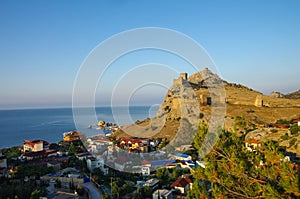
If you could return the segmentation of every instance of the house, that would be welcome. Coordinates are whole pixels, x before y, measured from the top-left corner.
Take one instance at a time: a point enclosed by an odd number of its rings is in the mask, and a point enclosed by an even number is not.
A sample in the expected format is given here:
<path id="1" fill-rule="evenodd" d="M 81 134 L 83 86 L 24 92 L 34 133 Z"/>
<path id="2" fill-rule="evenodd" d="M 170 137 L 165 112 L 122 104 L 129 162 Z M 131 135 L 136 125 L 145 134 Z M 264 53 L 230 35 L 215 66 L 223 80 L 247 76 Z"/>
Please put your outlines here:
<path id="1" fill-rule="evenodd" d="M 78 153 L 74 155 L 80 160 L 83 160 L 88 158 L 93 156 L 92 155 L 90 152 L 84 152 L 82 153 Z"/>
<path id="2" fill-rule="evenodd" d="M 150 174 L 150 167 L 142 167 L 141 170 L 142 176 L 149 176 Z"/>
<path id="3" fill-rule="evenodd" d="M 180 152 L 191 150 L 193 149 L 192 145 L 180 145 L 182 146 L 175 147 L 176 152 L 177 151 L 182 151 Z"/>
<path id="4" fill-rule="evenodd" d="M 295 121 L 298 125 L 300 128 L 300 120 L 295 120 Z"/>
<path id="5" fill-rule="evenodd" d="M 28 141 L 30 140 L 25 140 L 23 146 L 23 151 L 26 152 L 26 151 L 29 152 L 36 152 L 45 150 L 49 149 L 50 144 L 47 142 L 43 140 L 36 140 Z"/>
<path id="6" fill-rule="evenodd" d="M 151 166 L 153 169 L 162 168 L 160 167 L 165 167 L 170 164 L 174 164 L 177 162 L 174 160 L 163 159 L 159 160 L 152 160 L 151 162 Z"/>
<path id="7" fill-rule="evenodd" d="M 191 156 L 186 154 L 179 153 L 174 155 L 170 158 L 172 159 L 179 160 L 189 161 L 187 160 L 192 160 L 192 157 Z"/>
<path id="8" fill-rule="evenodd" d="M 185 193 L 186 195 L 188 191 L 191 187 L 192 189 L 192 180 L 189 178 L 178 178 L 172 185 L 171 183 L 171 187 L 180 191 L 180 193 L 185 195 Z"/>
<path id="9" fill-rule="evenodd" d="M 159 184 L 160 181 L 158 179 L 154 178 L 147 180 L 144 184 L 144 186 L 148 186 L 149 187 L 153 190 L 156 190 L 158 188 Z"/>
<path id="10" fill-rule="evenodd" d="M 48 157 L 48 156 L 57 155 L 57 151 L 55 150 L 43 150 L 41 151 L 31 152 L 23 154 L 21 157 L 23 159 L 31 160 L 36 159 L 40 159 Z"/>
<path id="11" fill-rule="evenodd" d="M 261 147 L 261 141 L 253 138 L 252 139 L 246 140 L 244 141 L 245 145 L 245 146 L 247 150 L 253 152 L 251 151 L 256 151 L 257 148 Z"/>
<path id="12" fill-rule="evenodd" d="M 67 132 L 63 133 L 63 138 L 64 142 L 70 142 L 68 143 L 78 140 L 80 140 L 80 133 L 76 131 L 69 131 L 71 132 Z"/>
<path id="13" fill-rule="evenodd" d="M 163 198 L 167 199 L 171 199 L 173 198 L 172 193 L 170 190 L 163 189 L 160 189 L 156 190 L 154 193 L 153 191 L 152 198 L 155 199 L 159 199 Z"/>
<path id="14" fill-rule="evenodd" d="M 180 161 L 179 164 L 182 169 L 189 169 L 189 165 L 184 161 Z"/>
<path id="15" fill-rule="evenodd" d="M 98 168 L 102 171 L 104 175 L 107 175 L 108 173 L 108 168 L 105 168 L 104 159 L 100 158 L 90 157 L 86 159 L 87 165 L 87 167 L 91 173 L 92 171 L 93 173 L 94 169 Z"/>
<path id="16" fill-rule="evenodd" d="M 143 165 L 141 166 L 150 167 L 151 167 L 151 162 L 147 160 L 142 160 L 141 164 Z"/>
<path id="17" fill-rule="evenodd" d="M 130 163 L 132 161 L 130 161 L 126 158 L 127 157 L 121 156 L 117 158 L 114 162 L 115 169 L 120 171 L 124 171 L 126 164 Z"/>

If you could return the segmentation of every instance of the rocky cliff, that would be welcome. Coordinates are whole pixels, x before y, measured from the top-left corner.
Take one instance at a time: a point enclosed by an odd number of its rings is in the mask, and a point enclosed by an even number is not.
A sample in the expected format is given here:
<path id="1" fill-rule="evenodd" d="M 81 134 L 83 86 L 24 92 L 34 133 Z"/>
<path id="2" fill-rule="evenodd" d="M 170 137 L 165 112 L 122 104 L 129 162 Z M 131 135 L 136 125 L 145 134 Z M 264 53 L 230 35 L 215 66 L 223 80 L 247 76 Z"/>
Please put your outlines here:
<path id="1" fill-rule="evenodd" d="M 288 120 L 300 117 L 300 99 L 295 99 L 279 98 L 271 96 L 266 96 L 259 92 L 239 84 L 229 83 L 223 80 L 217 75 L 206 68 L 188 77 L 186 73 L 182 73 L 178 79 L 175 79 L 173 84 L 168 91 L 163 102 L 158 111 L 155 118 L 146 120 L 130 125 L 121 127 L 121 130 L 113 134 L 117 137 L 160 137 L 165 138 L 170 141 L 179 142 L 182 140 L 189 140 L 190 138 L 197 129 L 200 122 L 206 122 L 213 132 L 218 127 L 224 128 L 232 132 L 243 133 L 248 129 L 257 126 L 275 122 L 280 119 L 284 119 Z"/>

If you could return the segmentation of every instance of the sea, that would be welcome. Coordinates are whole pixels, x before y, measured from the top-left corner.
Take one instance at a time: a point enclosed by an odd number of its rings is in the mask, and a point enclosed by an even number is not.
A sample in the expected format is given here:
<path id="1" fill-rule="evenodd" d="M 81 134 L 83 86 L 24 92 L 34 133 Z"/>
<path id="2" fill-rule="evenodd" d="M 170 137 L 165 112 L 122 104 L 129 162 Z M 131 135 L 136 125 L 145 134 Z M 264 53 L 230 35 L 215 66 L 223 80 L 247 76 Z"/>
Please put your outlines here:
<path id="1" fill-rule="evenodd" d="M 130 107 L 115 107 L 113 108 L 109 107 L 83 108 L 78 109 L 66 108 L 36 109 L 8 110 L 0 110 L 0 149 L 3 148 L 15 146 L 22 146 L 25 139 L 27 140 L 41 139 L 53 143 L 63 139 L 63 133 L 66 132 L 77 130 L 89 136 L 100 134 L 104 134 L 103 130 L 97 129 L 97 122 L 101 120 L 119 125 L 130 124 L 135 121 L 153 117 L 158 109 L 158 107 L 142 106 L 134 106 Z M 91 129 L 88 128 L 89 125 L 93 125 Z"/>

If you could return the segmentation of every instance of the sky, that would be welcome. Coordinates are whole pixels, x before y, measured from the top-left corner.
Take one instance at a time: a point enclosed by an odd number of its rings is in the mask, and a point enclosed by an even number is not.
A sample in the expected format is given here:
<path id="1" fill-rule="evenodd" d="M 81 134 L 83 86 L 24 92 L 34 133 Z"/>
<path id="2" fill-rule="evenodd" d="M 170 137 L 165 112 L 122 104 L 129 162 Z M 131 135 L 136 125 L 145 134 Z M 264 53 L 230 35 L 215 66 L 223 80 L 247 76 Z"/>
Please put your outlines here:
<path id="1" fill-rule="evenodd" d="M 96 47 L 102 42 L 114 35 L 127 30 L 146 27 L 156 27 L 174 30 L 184 34 L 196 41 L 205 49 L 215 63 L 219 76 L 230 82 L 240 83 L 266 94 L 275 91 L 286 93 L 293 92 L 300 89 L 300 82 L 298 78 L 300 73 L 300 2 L 296 0 L 279 1 L 275 0 L 255 1 L 204 1 L 154 0 L 150 1 L 142 0 L 118 0 L 82 1 L 72 0 L 32 1 L 0 0 L 0 89 L 1 93 L 0 102 L 0 109 L 6 109 L 34 107 L 70 107 L 72 103 L 72 92 L 80 67 L 91 52 Z M 95 92 L 95 104 L 101 106 L 106 106 L 111 104 L 112 89 L 116 91 L 116 105 L 149 105 L 158 104 L 163 100 L 166 90 L 180 72 L 194 73 L 189 63 L 181 58 L 170 53 L 151 49 L 130 53 L 119 58 L 113 62 L 103 76 L 99 79 L 97 88 Z M 155 77 L 153 82 L 163 79 L 162 83 L 156 84 L 141 85 L 128 91 L 126 86 L 146 79 L 150 81 L 151 77 Z M 82 96 L 87 95 L 83 91 Z"/>

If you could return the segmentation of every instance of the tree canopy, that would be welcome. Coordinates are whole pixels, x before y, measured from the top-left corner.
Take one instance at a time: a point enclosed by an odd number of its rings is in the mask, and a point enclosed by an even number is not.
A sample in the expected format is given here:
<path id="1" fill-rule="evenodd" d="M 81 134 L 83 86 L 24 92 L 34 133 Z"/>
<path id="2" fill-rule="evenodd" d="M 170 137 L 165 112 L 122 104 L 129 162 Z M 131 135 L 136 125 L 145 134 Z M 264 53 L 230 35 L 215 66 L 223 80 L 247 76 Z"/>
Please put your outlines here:
<path id="1" fill-rule="evenodd" d="M 214 198 L 295 198 L 300 197 L 298 169 L 298 165 L 285 160 L 284 156 L 279 147 L 278 143 L 271 141 L 263 142 L 260 148 L 255 152 L 246 151 L 243 141 L 243 137 L 238 137 L 234 134 L 223 132 L 211 152 L 204 158 L 205 164 L 205 169 L 200 167 L 196 169 L 194 176 L 196 180 L 191 191 L 189 193 L 188 198 L 207 198 L 208 196 Z M 210 193 L 208 193 L 208 189 L 210 189 Z"/>

